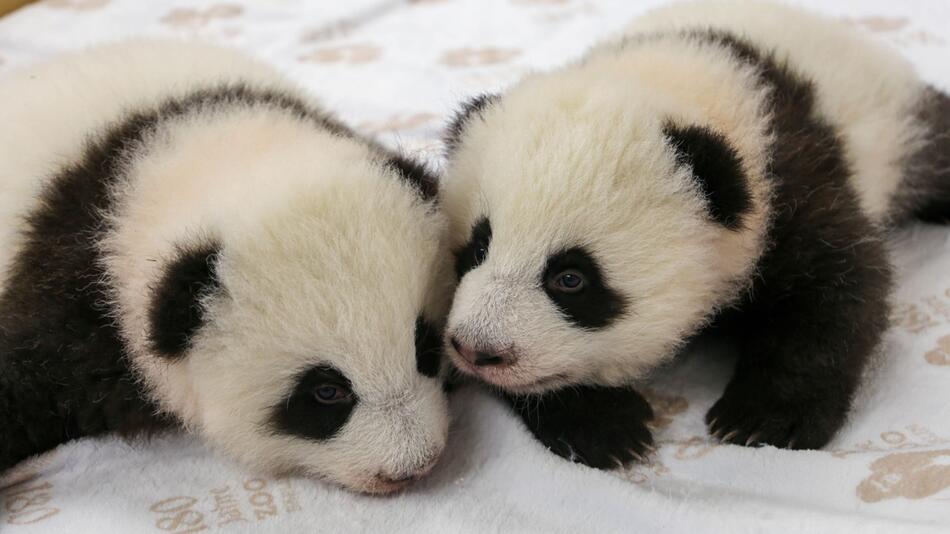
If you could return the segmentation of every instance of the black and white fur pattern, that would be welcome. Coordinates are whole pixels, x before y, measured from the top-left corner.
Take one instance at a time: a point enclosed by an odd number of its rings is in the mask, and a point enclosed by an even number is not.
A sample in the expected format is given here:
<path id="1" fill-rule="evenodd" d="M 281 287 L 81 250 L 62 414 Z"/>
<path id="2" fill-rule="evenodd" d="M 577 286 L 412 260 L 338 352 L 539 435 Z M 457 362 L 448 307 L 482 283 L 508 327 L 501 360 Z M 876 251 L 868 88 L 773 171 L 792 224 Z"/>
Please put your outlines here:
<path id="1" fill-rule="evenodd" d="M 297 473 L 322 478 L 358 491 L 388 492 L 425 473 L 441 453 L 447 436 L 447 404 L 438 379 L 441 323 L 450 294 L 451 268 L 443 258 L 445 222 L 434 201 L 436 182 L 421 166 L 358 136 L 317 107 L 273 70 L 233 51 L 198 44 L 138 41 L 100 47 L 12 74 L 0 82 L 0 304 L 0 470 L 70 439 L 115 431 L 131 435 L 180 424 L 253 468 L 270 473 Z"/>
<path id="2" fill-rule="evenodd" d="M 465 105 L 448 131 L 450 165 L 441 190 L 460 280 L 446 330 L 446 343 L 459 369 L 504 389 L 535 435 L 559 454 L 601 468 L 638 458 L 651 449 L 649 405 L 630 385 L 673 356 L 684 342 L 712 323 L 734 330 L 741 350 L 733 378 L 706 418 L 711 432 L 725 442 L 811 449 L 825 445 L 844 421 L 861 374 L 887 326 L 893 273 L 882 241 L 884 228 L 916 216 L 935 222 L 950 219 L 950 98 L 920 81 L 905 60 L 838 23 L 775 3 L 728 0 L 673 4 L 638 19 L 624 38 L 598 47 L 577 64 L 529 76 L 502 95 L 483 95 Z"/>

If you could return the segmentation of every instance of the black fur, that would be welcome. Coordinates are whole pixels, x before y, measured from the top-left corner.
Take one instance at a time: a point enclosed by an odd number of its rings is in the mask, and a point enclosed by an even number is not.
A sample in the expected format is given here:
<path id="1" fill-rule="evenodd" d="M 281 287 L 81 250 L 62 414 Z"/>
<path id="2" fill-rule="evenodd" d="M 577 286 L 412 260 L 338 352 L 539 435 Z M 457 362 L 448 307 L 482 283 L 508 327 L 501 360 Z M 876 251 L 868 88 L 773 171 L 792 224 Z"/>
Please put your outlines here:
<path id="1" fill-rule="evenodd" d="M 398 173 L 403 179 L 417 190 L 424 201 L 430 201 L 436 199 L 438 192 L 438 180 L 424 165 L 414 160 L 398 154 L 392 154 L 386 164 Z"/>
<path id="2" fill-rule="evenodd" d="M 456 273 L 459 280 L 468 272 L 479 265 L 486 259 L 490 245 L 492 236 L 492 231 L 489 219 L 483 217 L 476 222 L 472 229 L 471 237 L 468 243 L 455 253 L 456 258 L 455 267 Z"/>
<path id="3" fill-rule="evenodd" d="M 663 130 L 677 154 L 679 163 L 690 167 L 698 185 L 705 196 L 712 219 L 734 231 L 742 226 L 742 218 L 752 207 L 751 195 L 740 157 L 736 151 L 722 134 L 703 126 L 678 126 L 669 123 Z"/>
<path id="4" fill-rule="evenodd" d="M 215 272 L 217 259 L 220 253 L 220 245 L 216 243 L 205 243 L 191 248 L 180 248 L 176 259 L 165 267 L 163 276 L 154 292 L 149 312 L 150 324 L 150 338 L 153 350 L 160 355 L 172 358 L 180 358 L 184 355 L 192 337 L 204 322 L 204 310 L 201 300 L 219 291 L 220 285 Z"/>
<path id="5" fill-rule="evenodd" d="M 550 299 L 571 323 L 582 328 L 591 329 L 606 328 L 625 312 L 626 305 L 624 297 L 610 287 L 599 265 L 590 253 L 582 247 L 575 247 L 555 254 L 549 257 L 541 279 L 541 284 Z M 575 293 L 565 293 L 553 289 L 548 281 L 560 273 L 568 269 L 579 271 L 586 279 L 585 289 Z"/>
<path id="6" fill-rule="evenodd" d="M 917 120 L 929 127 L 928 135 L 924 145 L 906 161 L 906 181 L 902 185 L 898 207 L 911 212 L 919 219 L 926 222 L 946 224 L 950 222 L 950 96 L 932 87 L 927 90 L 916 114 Z"/>
<path id="7" fill-rule="evenodd" d="M 508 395 L 503 396 L 537 439 L 556 454 L 571 461 L 602 469 L 619 467 L 635 460 L 641 460 L 654 448 L 652 435 L 646 423 L 653 419 L 653 413 L 647 401 L 634 389 L 593 386 L 576 386 L 537 395 L 522 396 Z"/>
<path id="8" fill-rule="evenodd" d="M 28 216 L 24 247 L 14 257 L 0 301 L 0 471 L 68 440 L 108 432 L 133 434 L 174 424 L 170 418 L 159 415 L 134 378 L 102 284 L 105 278 L 96 244 L 109 224 L 103 216 L 113 207 L 108 187 L 122 176 L 124 155 L 139 148 L 160 123 L 205 107 L 246 103 L 283 109 L 343 136 L 349 131 L 288 95 L 233 85 L 200 90 L 182 98 L 171 100 L 155 109 L 131 114 L 86 144 L 81 159 L 57 172 L 43 192 L 39 208 Z"/>
<path id="9" fill-rule="evenodd" d="M 356 394 L 352 393 L 349 401 L 330 404 L 323 404 L 316 399 L 315 392 L 321 385 L 332 385 L 352 391 L 352 385 L 348 378 L 336 369 L 328 366 L 318 366 L 307 370 L 298 376 L 295 387 L 288 397 L 282 400 L 272 408 L 270 422 L 271 430 L 280 434 L 288 434 L 311 440 L 318 441 L 330 439 L 345 425 L 359 401 Z"/>
<path id="10" fill-rule="evenodd" d="M 418 372 L 428 377 L 436 377 L 439 373 L 442 356 L 442 332 L 420 316 L 416 321 L 415 330 L 415 343 L 417 367 Z"/>
<path id="11" fill-rule="evenodd" d="M 474 115 L 479 115 L 486 107 L 495 103 L 500 99 L 499 95 L 486 93 L 474 97 L 468 100 L 463 103 L 461 109 L 456 112 L 447 129 L 444 139 L 447 154 L 450 155 L 455 151 L 459 144 L 460 139 L 470 118 Z"/>
<path id="12" fill-rule="evenodd" d="M 740 355 L 734 374 L 723 395 L 707 414 L 710 431 L 725 441 L 740 444 L 766 444 L 791 448 L 817 448 L 825 445 L 843 423 L 863 369 L 888 325 L 888 298 L 892 285 L 891 268 L 878 232 L 862 210 L 848 180 L 850 172 L 839 136 L 816 112 L 812 84 L 769 55 L 760 53 L 746 42 L 723 32 L 700 32 L 692 35 L 730 49 L 739 59 L 756 67 L 762 82 L 772 87 L 771 106 L 774 140 L 769 174 L 774 178 L 773 222 L 769 234 L 769 247 L 758 263 L 758 275 L 745 301 L 729 313 L 731 324 L 739 326 Z"/>

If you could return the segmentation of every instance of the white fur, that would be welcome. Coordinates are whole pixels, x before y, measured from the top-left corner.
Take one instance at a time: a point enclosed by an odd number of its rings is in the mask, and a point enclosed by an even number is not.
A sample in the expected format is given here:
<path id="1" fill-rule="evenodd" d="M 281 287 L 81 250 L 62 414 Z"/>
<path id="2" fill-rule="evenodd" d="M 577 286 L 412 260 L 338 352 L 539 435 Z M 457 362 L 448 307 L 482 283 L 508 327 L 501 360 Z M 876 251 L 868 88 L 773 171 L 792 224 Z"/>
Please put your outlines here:
<path id="1" fill-rule="evenodd" d="M 215 445 L 250 465 L 272 472 L 299 471 L 364 491 L 387 491 L 378 476 L 397 478 L 426 470 L 443 450 L 447 432 L 447 409 L 440 382 L 416 371 L 414 325 L 420 312 L 437 324 L 447 305 L 442 215 L 383 163 L 377 146 L 332 134 L 313 123 L 272 107 L 244 105 L 189 114 L 161 126 L 125 164 L 124 179 L 114 188 L 115 208 L 110 215 L 111 229 L 101 244 L 116 317 L 136 371 L 158 404 Z M 128 110 L 144 108 L 209 83 L 240 80 L 257 87 L 294 91 L 274 71 L 231 51 L 196 44 L 139 42 L 95 49 L 14 75 L 0 87 L 0 116 L 9 127 L 0 132 L 3 233 L 0 251 L 16 251 L 18 236 L 9 224 L 35 207 L 40 187 L 56 168 L 79 157 L 82 139 Z M 150 352 L 147 313 L 153 286 L 180 246 L 215 238 L 223 247 L 217 270 L 225 296 L 209 300 L 206 321 L 183 360 L 169 364 Z M 288 396 L 300 371 L 328 362 L 349 377 L 360 400 L 342 431 L 328 441 L 316 442 L 273 432 L 268 426 L 271 408 Z"/>
<path id="2" fill-rule="evenodd" d="M 628 29 L 629 33 L 649 33 L 671 28 L 708 27 L 727 29 L 770 51 L 814 82 L 819 112 L 843 135 L 847 156 L 853 167 L 852 182 L 866 213 L 876 221 L 885 221 L 891 214 L 892 200 L 903 175 L 904 157 L 923 140 L 927 128 L 915 120 L 914 108 L 920 101 L 924 87 L 908 61 L 886 46 L 839 22 L 783 4 L 754 0 L 700 0 L 673 4 L 653 11 L 635 21 Z"/>
<path id="3" fill-rule="evenodd" d="M 770 222 L 769 206 L 767 89 L 761 88 L 752 69 L 721 47 L 672 35 L 626 45 L 620 39 L 598 46 L 581 62 L 550 72 L 528 76 L 468 123 L 443 183 L 444 206 L 450 218 L 451 247 L 458 249 L 469 239 L 472 226 L 482 215 L 490 218 L 493 234 L 488 260 L 461 280 L 450 315 L 446 334 L 469 346 L 494 348 L 514 352 L 518 362 L 509 368 L 472 368 L 456 357 L 459 367 L 515 392 L 533 392 L 571 383 L 620 384 L 635 380 L 667 358 L 718 309 L 734 301 L 747 288 Z M 711 2 L 672 5 L 646 17 L 631 27 L 650 34 L 669 24 L 749 28 L 756 43 L 777 51 L 817 82 L 821 112 L 843 131 L 862 205 L 875 222 L 885 220 L 901 173 L 898 165 L 922 134 L 909 116 L 921 87 L 905 62 L 838 25 L 786 7 L 763 3 Z M 740 155 L 750 182 L 753 206 L 740 231 L 729 231 L 707 218 L 700 195 L 663 138 L 662 125 L 666 119 L 681 125 L 703 125 L 723 134 Z M 571 326 L 541 289 L 540 278 L 548 255 L 575 245 L 585 245 L 602 265 L 610 286 L 628 298 L 628 313 L 604 330 L 584 330 Z M 840 50 L 841 66 L 820 50 Z"/>

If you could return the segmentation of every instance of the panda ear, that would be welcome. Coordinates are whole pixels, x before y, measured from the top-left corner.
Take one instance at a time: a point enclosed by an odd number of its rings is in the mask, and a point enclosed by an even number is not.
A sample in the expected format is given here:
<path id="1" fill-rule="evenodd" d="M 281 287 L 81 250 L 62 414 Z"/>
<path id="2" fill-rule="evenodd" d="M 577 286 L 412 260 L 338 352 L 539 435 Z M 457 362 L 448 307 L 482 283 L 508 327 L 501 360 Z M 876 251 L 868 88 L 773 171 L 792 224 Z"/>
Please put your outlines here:
<path id="1" fill-rule="evenodd" d="M 205 242 L 199 244 L 178 248 L 175 258 L 166 265 L 157 286 L 154 291 L 149 312 L 150 340 L 153 350 L 160 356 L 172 359 L 183 357 L 193 336 L 204 322 L 205 311 L 202 300 L 218 291 L 220 287 L 216 269 L 221 250 L 220 244 L 213 242 Z"/>
<path id="2" fill-rule="evenodd" d="M 713 220 L 730 230 L 741 229 L 743 216 L 751 210 L 752 206 L 751 194 L 739 154 L 723 135 L 703 126 L 678 126 L 668 122 L 663 131 L 675 153 L 678 164 L 687 166 L 691 169 L 697 184 L 706 198 L 709 213 Z"/>
<path id="3" fill-rule="evenodd" d="M 444 140 L 447 151 L 447 155 L 452 155 L 457 148 L 461 137 L 467 124 L 473 115 L 480 115 L 484 109 L 500 100 L 500 94 L 495 94 L 485 93 L 470 99 L 463 103 L 461 108 L 455 114 L 448 127 Z"/>
<path id="4" fill-rule="evenodd" d="M 397 154 L 389 157 L 386 165 L 394 171 L 405 181 L 418 191 L 423 200 L 428 201 L 432 200 L 438 195 L 438 180 L 435 174 L 431 172 L 424 164 L 403 156 Z"/>

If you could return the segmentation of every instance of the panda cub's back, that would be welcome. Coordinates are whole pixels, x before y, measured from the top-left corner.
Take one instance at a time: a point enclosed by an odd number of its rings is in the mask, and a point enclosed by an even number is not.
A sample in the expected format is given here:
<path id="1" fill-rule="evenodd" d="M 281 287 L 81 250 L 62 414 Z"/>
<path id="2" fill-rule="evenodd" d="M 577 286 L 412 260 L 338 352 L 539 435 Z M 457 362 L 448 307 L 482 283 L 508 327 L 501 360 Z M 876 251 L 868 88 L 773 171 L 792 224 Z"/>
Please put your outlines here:
<path id="1" fill-rule="evenodd" d="M 43 188 L 62 166 L 80 160 L 82 152 L 94 135 L 123 118 L 127 113 L 152 107 L 162 101 L 194 91 L 196 86 L 219 84 L 230 80 L 276 88 L 281 86 L 283 80 L 273 69 L 228 49 L 175 42 L 138 40 L 76 53 L 53 62 L 25 68 L 3 78 L 0 84 L 0 122 L 5 125 L 0 131 L 0 185 L 0 265 L 6 267 L 20 248 L 25 216 L 35 210 Z M 0 270 L 0 289 L 4 280 L 5 268 Z M 183 61 L 169 61 L 169 57 L 182 57 Z"/>
<path id="2" fill-rule="evenodd" d="M 678 29 L 711 29 L 730 32 L 788 63 L 792 70 L 811 82 L 815 95 L 817 112 L 841 134 L 847 159 L 854 171 L 851 180 L 866 213 L 875 221 L 887 220 L 893 209 L 893 200 L 905 171 L 906 156 L 927 134 L 926 129 L 915 116 L 914 111 L 920 104 L 925 87 L 916 76 L 910 63 L 886 47 L 822 16 L 775 3 L 752 0 L 717 0 L 708 2 L 683 2 L 649 12 L 628 27 L 628 33 L 650 33 Z"/>

